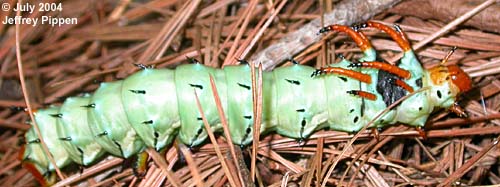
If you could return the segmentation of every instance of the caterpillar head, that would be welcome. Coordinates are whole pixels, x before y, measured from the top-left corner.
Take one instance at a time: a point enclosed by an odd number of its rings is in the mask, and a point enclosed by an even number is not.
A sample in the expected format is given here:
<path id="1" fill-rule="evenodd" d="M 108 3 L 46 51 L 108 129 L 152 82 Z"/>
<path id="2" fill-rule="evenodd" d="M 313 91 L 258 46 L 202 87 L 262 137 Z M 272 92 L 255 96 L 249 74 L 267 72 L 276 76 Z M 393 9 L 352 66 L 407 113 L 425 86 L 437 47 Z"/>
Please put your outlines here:
<path id="1" fill-rule="evenodd" d="M 51 186 L 55 183 L 57 179 L 56 178 L 55 172 L 42 168 L 41 166 L 36 163 L 29 161 L 23 161 L 22 163 L 22 167 L 29 171 L 34 177 L 41 185 L 42 186 Z"/>
<path id="2" fill-rule="evenodd" d="M 49 163 L 48 159 L 43 152 L 41 145 L 37 140 L 32 137 L 36 135 L 32 127 L 26 134 L 26 139 L 21 148 L 18 155 L 18 159 L 21 163 L 22 167 L 30 172 L 37 181 L 43 186 L 50 186 L 56 182 L 56 176 L 54 172 L 49 170 L 47 164 Z"/>
<path id="3" fill-rule="evenodd" d="M 472 89 L 472 81 L 470 77 L 460 68 L 457 65 L 441 66 L 442 65 L 429 69 L 429 74 L 430 82 L 433 86 L 431 92 L 431 96 L 436 106 L 439 106 L 444 108 L 448 108 L 453 106 L 455 102 L 459 95 Z"/>

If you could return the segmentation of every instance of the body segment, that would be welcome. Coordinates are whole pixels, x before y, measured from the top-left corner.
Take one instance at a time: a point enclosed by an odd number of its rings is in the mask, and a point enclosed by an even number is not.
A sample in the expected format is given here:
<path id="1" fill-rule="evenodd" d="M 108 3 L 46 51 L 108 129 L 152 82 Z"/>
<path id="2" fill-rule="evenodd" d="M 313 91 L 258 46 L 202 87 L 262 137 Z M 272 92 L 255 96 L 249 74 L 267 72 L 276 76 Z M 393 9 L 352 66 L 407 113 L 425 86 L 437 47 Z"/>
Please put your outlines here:
<path id="1" fill-rule="evenodd" d="M 142 140 L 132 128 L 129 122 L 123 106 L 121 98 L 119 94 L 121 90 L 122 81 L 115 81 L 117 82 L 106 83 L 102 83 L 97 91 L 91 96 L 90 107 L 86 107 L 88 111 L 89 126 L 96 140 L 105 150 L 113 155 L 127 158 L 139 152 L 144 148 L 144 144 Z"/>
<path id="2" fill-rule="evenodd" d="M 88 111 L 87 107 L 81 107 L 89 105 L 90 100 L 90 96 L 87 94 L 81 97 L 74 97 L 68 98 L 60 108 L 58 113 L 61 117 L 57 120 L 57 124 L 56 128 L 57 132 L 57 136 L 61 142 L 64 148 L 68 153 L 72 161 L 85 166 L 89 165 L 97 159 L 101 157 L 105 152 L 101 145 L 96 142 L 89 125 L 88 118 Z"/>
<path id="3" fill-rule="evenodd" d="M 125 111 L 131 126 L 137 133 L 148 147 L 152 147 L 158 150 L 168 145 L 174 138 L 180 125 L 180 120 L 177 101 L 177 97 L 175 83 L 168 80 L 173 80 L 175 75 L 173 70 L 165 69 L 146 69 L 131 76 L 124 80 L 120 93 Z"/>

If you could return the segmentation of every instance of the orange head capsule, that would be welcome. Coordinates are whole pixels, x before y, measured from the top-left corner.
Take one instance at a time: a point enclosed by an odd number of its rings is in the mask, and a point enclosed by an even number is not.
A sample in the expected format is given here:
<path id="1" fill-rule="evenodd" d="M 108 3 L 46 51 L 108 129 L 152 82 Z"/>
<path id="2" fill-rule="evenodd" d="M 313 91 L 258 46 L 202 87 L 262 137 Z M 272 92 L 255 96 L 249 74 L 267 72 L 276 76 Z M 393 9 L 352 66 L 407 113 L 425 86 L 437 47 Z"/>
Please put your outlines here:
<path id="1" fill-rule="evenodd" d="M 466 73 L 460 68 L 456 65 L 451 65 L 447 66 L 439 66 L 432 68 L 429 70 L 430 74 L 430 77 L 434 85 L 441 85 L 447 82 L 450 86 L 450 90 L 456 95 L 469 91 L 472 87 L 472 81 L 468 74 Z"/>
<path id="2" fill-rule="evenodd" d="M 442 66 L 442 65 L 430 69 L 428 72 L 428 84 L 432 85 L 430 92 L 431 100 L 435 106 L 445 108 L 447 108 L 451 111 L 463 117 L 467 116 L 463 109 L 462 110 L 456 102 L 457 96 L 472 89 L 472 81 L 468 75 L 461 69 L 457 65 Z"/>
<path id="3" fill-rule="evenodd" d="M 468 91 L 471 90 L 472 86 L 472 81 L 468 74 L 466 73 L 460 68 L 456 65 L 450 65 L 448 66 L 447 66 L 450 78 L 452 83 L 459 88 L 460 93 L 463 93 Z"/>

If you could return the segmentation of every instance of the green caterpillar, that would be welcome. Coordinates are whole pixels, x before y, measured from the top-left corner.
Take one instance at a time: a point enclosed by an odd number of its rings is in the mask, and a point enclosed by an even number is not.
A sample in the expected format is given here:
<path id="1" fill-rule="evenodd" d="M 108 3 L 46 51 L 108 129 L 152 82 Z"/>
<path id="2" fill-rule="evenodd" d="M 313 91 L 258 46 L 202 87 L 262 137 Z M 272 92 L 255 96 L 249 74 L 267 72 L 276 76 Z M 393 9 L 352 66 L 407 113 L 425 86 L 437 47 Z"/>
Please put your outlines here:
<path id="1" fill-rule="evenodd" d="M 41 130 L 41 134 L 58 167 L 63 167 L 73 162 L 85 166 L 90 165 L 107 153 L 115 156 L 127 158 L 142 151 L 146 146 L 159 150 L 169 145 L 176 138 L 186 145 L 196 146 L 205 142 L 207 135 L 195 99 L 196 92 L 204 109 L 204 113 L 212 131 L 221 132 L 222 128 L 210 85 L 209 76 L 213 76 L 225 111 L 233 143 L 239 145 L 249 145 L 252 141 L 253 117 L 251 67 L 247 65 L 227 66 L 222 69 L 216 69 L 196 63 L 178 66 L 175 70 L 146 68 L 121 81 L 102 83 L 95 93 L 66 99 L 62 106 L 53 106 L 35 111 L 35 119 Z M 455 101 L 458 95 L 471 89 L 471 79 L 457 66 L 441 66 L 428 70 L 423 69 L 410 47 L 402 32 L 373 21 L 353 28 L 337 25 L 322 28 L 320 32 L 325 32 L 333 30 L 345 32 L 352 37 L 364 52 L 364 57 L 357 62 L 351 62 L 345 59 L 328 67 L 317 69 L 297 64 L 290 66 L 276 68 L 273 72 L 263 72 L 263 97 L 261 133 L 273 132 L 296 139 L 304 139 L 319 129 L 328 128 L 334 130 L 349 132 L 357 132 L 371 121 L 375 116 L 397 100 L 419 89 L 426 87 L 428 89 L 413 95 L 375 121 L 372 127 L 382 127 L 397 123 L 402 123 L 421 128 L 435 107 L 456 109 Z M 376 61 L 376 52 L 359 29 L 364 27 L 374 27 L 384 31 L 394 38 L 405 52 L 398 66 Z M 55 169 L 42 150 L 39 139 L 32 127 L 25 135 L 26 142 L 24 151 L 20 154 L 24 165 L 33 172 L 39 181 L 44 181 L 44 175 Z"/>

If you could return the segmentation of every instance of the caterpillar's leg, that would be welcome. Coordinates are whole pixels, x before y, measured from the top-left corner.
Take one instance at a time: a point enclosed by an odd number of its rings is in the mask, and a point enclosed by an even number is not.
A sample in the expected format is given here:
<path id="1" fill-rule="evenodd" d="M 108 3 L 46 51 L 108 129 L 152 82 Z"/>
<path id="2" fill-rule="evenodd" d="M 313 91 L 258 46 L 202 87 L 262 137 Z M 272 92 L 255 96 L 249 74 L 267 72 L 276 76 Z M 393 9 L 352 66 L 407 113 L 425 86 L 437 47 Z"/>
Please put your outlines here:
<path id="1" fill-rule="evenodd" d="M 375 128 L 375 127 L 371 129 L 371 131 L 377 141 L 380 141 L 380 134 L 378 128 Z"/>
<path id="2" fill-rule="evenodd" d="M 456 114 L 460 117 L 465 118 L 469 117 L 468 116 L 465 111 L 459 104 L 455 102 L 454 104 L 449 107 L 449 111 L 450 111 Z"/>
<path id="3" fill-rule="evenodd" d="M 181 152 L 181 148 L 180 145 L 182 144 L 180 140 L 178 138 L 174 140 L 173 147 L 176 149 L 178 162 L 182 164 L 186 164 L 187 162 L 186 163 L 186 158 L 182 151 Z M 190 150 L 195 148 L 193 147 L 189 147 Z"/>
<path id="4" fill-rule="evenodd" d="M 146 174 L 147 167 L 147 163 L 149 156 L 147 152 L 145 151 L 140 153 L 139 153 L 135 156 L 137 157 L 134 163 L 133 171 L 135 176 L 139 177 L 140 178 L 144 177 Z"/>
<path id="5" fill-rule="evenodd" d="M 355 30 L 350 27 L 341 25 L 330 25 L 320 29 L 319 33 L 323 33 L 331 31 L 334 31 L 343 32 L 347 34 L 352 38 L 359 48 L 363 51 L 364 55 L 365 56 L 358 60 L 363 61 L 372 61 L 376 59 L 376 52 L 372 47 L 369 41 L 366 37 L 361 31 L 357 31 L 358 27 L 354 27 L 357 29 Z"/>
<path id="6" fill-rule="evenodd" d="M 410 78 L 411 76 L 410 72 L 397 66 L 382 62 L 360 62 L 356 63 L 353 63 L 347 66 L 350 67 L 360 67 L 373 68 L 383 70 L 391 73 L 399 77 L 406 79 Z"/>
<path id="7" fill-rule="evenodd" d="M 311 77 L 314 77 L 323 74 L 328 74 L 332 73 L 346 76 L 360 81 L 365 83 L 369 84 L 372 82 L 371 77 L 370 75 L 362 73 L 353 70 L 343 69 L 345 68 L 331 67 L 327 67 L 325 68 L 321 68 L 312 73 Z"/>
<path id="8" fill-rule="evenodd" d="M 427 135 L 423 127 L 419 126 L 417 127 L 415 127 L 415 129 L 418 133 L 421 138 L 426 139 L 427 137 Z"/>

